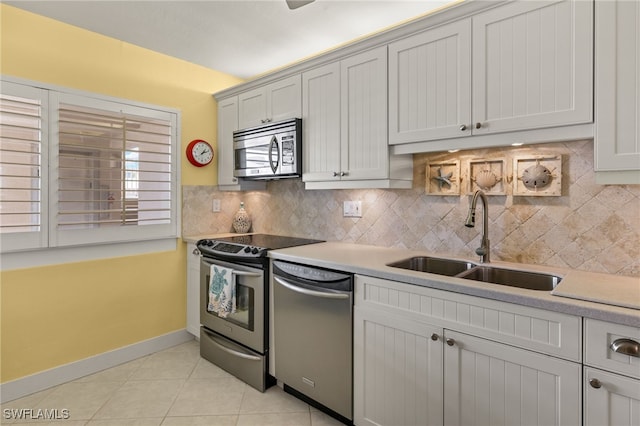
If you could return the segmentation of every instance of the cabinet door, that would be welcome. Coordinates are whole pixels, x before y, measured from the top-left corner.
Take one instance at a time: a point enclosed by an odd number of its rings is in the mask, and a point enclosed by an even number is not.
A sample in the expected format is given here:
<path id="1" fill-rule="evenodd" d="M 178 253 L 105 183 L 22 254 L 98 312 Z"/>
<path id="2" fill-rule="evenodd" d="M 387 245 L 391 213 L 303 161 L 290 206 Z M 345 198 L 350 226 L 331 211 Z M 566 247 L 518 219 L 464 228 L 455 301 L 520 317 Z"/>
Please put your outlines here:
<path id="1" fill-rule="evenodd" d="M 341 166 L 339 170 L 343 180 L 389 179 L 389 152 L 387 130 L 387 60 L 386 47 L 382 47 L 353 56 L 341 61 Z"/>
<path id="2" fill-rule="evenodd" d="M 595 50 L 596 88 L 596 102 L 595 167 L 596 171 L 640 170 L 640 3 L 633 1 L 596 1 L 595 18 L 596 43 Z M 635 181 L 611 183 L 638 183 L 638 173 Z"/>
<path id="3" fill-rule="evenodd" d="M 640 424 L 640 380 L 630 378 L 596 369 L 585 367 L 585 399 L 584 404 L 585 410 L 585 426 L 601 426 L 610 425 L 621 426 L 625 425 L 632 426 Z"/>
<path id="4" fill-rule="evenodd" d="M 267 107 L 267 119 L 273 122 L 294 118 L 301 118 L 301 76 L 297 74 L 288 78 L 272 83 L 266 87 Z"/>
<path id="5" fill-rule="evenodd" d="M 356 307 L 354 311 L 354 423 L 358 425 L 443 425 L 443 397 L 442 393 L 443 379 L 442 371 L 443 361 L 442 329 L 387 313 Z"/>
<path id="6" fill-rule="evenodd" d="M 217 158 L 218 170 L 218 185 L 235 185 L 239 182 L 234 176 L 233 132 L 238 129 L 238 100 L 235 96 L 231 98 L 219 101 L 218 106 L 218 147 Z"/>
<path id="7" fill-rule="evenodd" d="M 303 85 L 303 106 L 302 110 L 303 124 L 303 181 L 320 181 L 339 180 L 340 162 L 340 64 L 336 62 L 305 72 L 302 77 Z"/>
<path id="8" fill-rule="evenodd" d="M 446 343 L 444 347 L 444 419 L 446 425 L 561 425 L 581 425 L 581 365 L 575 363 L 455 332 L 445 330 Z"/>
<path id="9" fill-rule="evenodd" d="M 239 128 L 244 129 L 270 122 L 274 122 L 292 118 L 298 118 L 301 114 L 301 84 L 300 75 L 298 74 L 243 93 L 238 95 L 239 111 Z"/>
<path id="10" fill-rule="evenodd" d="M 187 288 L 186 290 L 187 300 L 186 312 L 187 311 L 186 325 L 186 330 L 198 338 L 200 334 L 200 311 L 199 307 L 200 297 L 200 254 L 195 244 L 189 243 L 187 246 Z"/>
<path id="11" fill-rule="evenodd" d="M 260 125 L 266 122 L 267 118 L 267 97 L 265 87 L 258 87 L 258 88 L 242 93 L 238 95 L 238 115 L 239 119 L 238 123 L 239 129 L 244 129 Z"/>
<path id="12" fill-rule="evenodd" d="M 394 144 L 466 136 L 471 135 L 471 22 L 469 18 L 417 34 L 389 45 L 389 143 Z"/>
<path id="13" fill-rule="evenodd" d="M 473 78 L 472 83 L 473 99 L 472 115 L 474 123 L 473 133 L 477 134 L 530 129 L 591 122 L 593 102 L 593 43 L 593 2 L 580 0 L 558 1 L 524 1 L 512 2 L 473 17 Z"/>

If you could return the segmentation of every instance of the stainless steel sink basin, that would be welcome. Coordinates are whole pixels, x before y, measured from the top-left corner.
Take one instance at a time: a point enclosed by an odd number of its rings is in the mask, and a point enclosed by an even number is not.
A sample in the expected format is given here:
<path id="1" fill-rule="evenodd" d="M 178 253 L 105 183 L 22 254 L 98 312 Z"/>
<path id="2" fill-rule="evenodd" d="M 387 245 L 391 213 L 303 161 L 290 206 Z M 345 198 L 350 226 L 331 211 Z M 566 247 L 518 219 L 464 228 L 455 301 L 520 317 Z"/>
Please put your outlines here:
<path id="1" fill-rule="evenodd" d="M 472 263 L 465 261 L 447 259 L 421 256 L 423 257 L 414 257 L 388 264 L 388 266 L 410 270 L 430 273 L 448 276 L 454 276 L 470 269 L 476 265 Z"/>
<path id="2" fill-rule="evenodd" d="M 549 291 L 553 290 L 560 282 L 562 278 L 551 274 L 513 270 L 486 266 L 479 266 L 459 274 L 457 277 L 478 281 L 516 287 L 534 290 Z"/>

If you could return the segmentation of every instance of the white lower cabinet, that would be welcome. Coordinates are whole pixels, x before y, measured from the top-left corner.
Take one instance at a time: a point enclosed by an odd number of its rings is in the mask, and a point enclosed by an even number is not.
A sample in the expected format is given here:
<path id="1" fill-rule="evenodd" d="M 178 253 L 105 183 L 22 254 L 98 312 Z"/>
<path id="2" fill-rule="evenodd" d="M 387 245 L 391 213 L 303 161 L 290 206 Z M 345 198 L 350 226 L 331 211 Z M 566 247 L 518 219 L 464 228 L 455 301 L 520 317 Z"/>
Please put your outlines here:
<path id="1" fill-rule="evenodd" d="M 199 292 L 200 272 L 200 253 L 194 243 L 187 243 L 187 285 L 186 294 L 187 298 L 186 317 L 186 328 L 188 332 L 199 338 L 200 332 L 199 304 L 200 300 Z"/>
<path id="2" fill-rule="evenodd" d="M 356 306 L 354 310 L 354 416 L 356 425 L 393 425 L 398 426 L 421 425 L 443 425 L 443 346 L 441 342 L 442 329 L 419 322 L 408 320 L 389 313 L 379 312 Z"/>
<path id="3" fill-rule="evenodd" d="M 640 344 L 640 328 L 628 326 L 590 319 L 585 319 L 585 325 L 584 410 L 585 426 L 625 426 L 635 426 L 640 425 L 640 359 L 638 355 L 638 348 Z"/>
<path id="4" fill-rule="evenodd" d="M 444 351 L 444 425 L 581 425 L 581 364 L 455 332 L 446 329 Z"/>
<path id="5" fill-rule="evenodd" d="M 354 423 L 358 425 L 578 425 L 582 423 L 582 366 L 580 362 L 581 334 L 581 318 L 402 283 L 357 275 L 355 290 L 354 329 Z"/>
<path id="6" fill-rule="evenodd" d="M 585 395 L 584 406 L 585 426 L 602 426 L 607 425 L 626 426 L 636 426 L 640 424 L 640 380 L 585 366 Z"/>

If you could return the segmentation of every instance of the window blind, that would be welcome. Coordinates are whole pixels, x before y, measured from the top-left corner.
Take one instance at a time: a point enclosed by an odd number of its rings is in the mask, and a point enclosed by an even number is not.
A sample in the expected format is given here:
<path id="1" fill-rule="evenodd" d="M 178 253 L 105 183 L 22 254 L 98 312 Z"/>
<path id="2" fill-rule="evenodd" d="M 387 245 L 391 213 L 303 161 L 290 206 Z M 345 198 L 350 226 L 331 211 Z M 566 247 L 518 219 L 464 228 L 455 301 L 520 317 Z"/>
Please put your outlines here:
<path id="1" fill-rule="evenodd" d="M 42 126 L 42 107 L 40 99 L 32 99 L 4 94 L 0 94 L 0 234 L 13 233 L 39 232 L 41 224 L 41 148 Z"/>
<path id="2" fill-rule="evenodd" d="M 57 226 L 59 230 L 168 224 L 172 221 L 172 182 L 175 172 L 172 168 L 172 123 L 168 120 L 141 116 L 60 102 L 58 113 L 58 215 Z"/>

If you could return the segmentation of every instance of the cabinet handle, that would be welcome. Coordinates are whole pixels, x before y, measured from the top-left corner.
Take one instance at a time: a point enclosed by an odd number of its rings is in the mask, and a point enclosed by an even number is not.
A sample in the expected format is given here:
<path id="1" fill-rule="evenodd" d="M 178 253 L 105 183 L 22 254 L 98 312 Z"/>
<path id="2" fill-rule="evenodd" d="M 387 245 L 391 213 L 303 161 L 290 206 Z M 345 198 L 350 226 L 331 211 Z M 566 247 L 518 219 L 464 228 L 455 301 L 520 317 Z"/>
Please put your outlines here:
<path id="1" fill-rule="evenodd" d="M 335 177 L 339 176 L 339 173 L 334 171 L 333 173 L 333 177 Z"/>
<path id="2" fill-rule="evenodd" d="M 600 387 L 602 386 L 601 382 L 597 379 L 594 378 L 589 381 L 590 386 L 596 389 L 602 388 Z"/>
<path id="3" fill-rule="evenodd" d="M 460 131 L 465 131 L 467 130 L 467 126 L 464 124 L 459 127 Z"/>
<path id="4" fill-rule="evenodd" d="M 640 358 L 640 344 L 633 340 L 625 338 L 621 338 L 614 341 L 610 346 L 610 347 L 614 352 L 638 358 Z"/>
<path id="5" fill-rule="evenodd" d="M 475 125 L 475 128 L 478 129 L 482 128 L 482 124 L 481 122 L 477 122 Z"/>
<path id="6" fill-rule="evenodd" d="M 439 340 L 439 335 L 435 333 L 434 332 L 431 336 L 431 340 L 435 341 Z"/>
<path id="7" fill-rule="evenodd" d="M 446 344 L 449 346 L 454 346 L 455 342 L 455 340 L 450 338 L 447 338 L 446 340 Z"/>
<path id="8" fill-rule="evenodd" d="M 347 176 L 348 174 L 348 172 L 341 172 L 340 175 L 342 177 Z"/>

